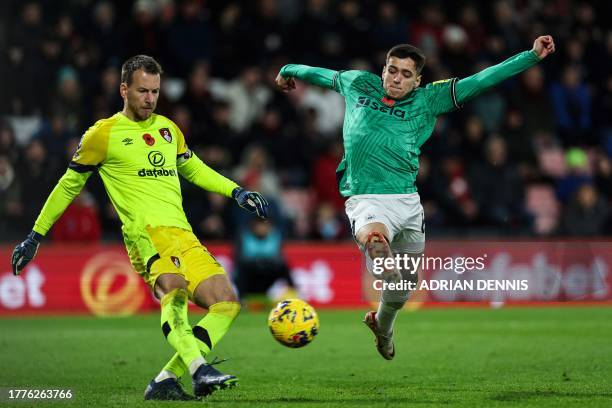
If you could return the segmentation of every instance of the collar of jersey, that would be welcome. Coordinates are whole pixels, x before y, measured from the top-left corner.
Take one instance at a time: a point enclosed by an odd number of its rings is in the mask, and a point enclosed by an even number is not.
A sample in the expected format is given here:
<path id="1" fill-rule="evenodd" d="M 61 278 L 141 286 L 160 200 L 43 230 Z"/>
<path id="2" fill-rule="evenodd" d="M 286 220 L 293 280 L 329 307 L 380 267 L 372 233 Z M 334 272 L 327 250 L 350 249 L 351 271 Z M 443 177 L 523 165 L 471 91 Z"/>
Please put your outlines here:
<path id="1" fill-rule="evenodd" d="M 415 92 L 418 88 L 419 87 L 416 87 L 408 94 L 402 98 L 398 99 L 394 99 L 397 103 L 400 103 L 408 100 L 414 96 Z M 392 99 L 394 98 L 390 98 Z"/>
<path id="2" fill-rule="evenodd" d="M 120 112 L 117 113 L 118 116 L 126 121 L 131 124 L 139 127 L 144 129 L 150 127 L 153 122 L 155 119 L 156 114 L 153 113 L 149 119 L 142 121 L 134 121 L 130 119 L 120 111 Z"/>

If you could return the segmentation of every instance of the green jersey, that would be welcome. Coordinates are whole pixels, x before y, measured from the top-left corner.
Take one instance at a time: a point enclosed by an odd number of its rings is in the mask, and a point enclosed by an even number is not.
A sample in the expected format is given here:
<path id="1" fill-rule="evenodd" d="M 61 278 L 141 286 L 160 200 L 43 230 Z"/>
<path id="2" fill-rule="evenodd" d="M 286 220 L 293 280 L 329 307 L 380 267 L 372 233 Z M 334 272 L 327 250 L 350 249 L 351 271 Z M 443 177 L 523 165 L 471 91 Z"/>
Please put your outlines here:
<path id="1" fill-rule="evenodd" d="M 437 116 L 458 108 L 466 101 L 504 80 L 536 64 L 540 60 L 533 51 L 525 51 L 503 62 L 464 79 L 452 79 L 434 82 L 423 88 L 417 88 L 402 99 L 396 100 L 387 97 L 380 76 L 364 71 L 337 71 L 292 64 L 284 66 L 280 72 L 283 77 L 293 77 L 339 92 L 345 99 L 346 106 L 343 129 L 344 156 L 337 170 L 340 193 L 344 196 L 363 194 L 402 194 L 416 192 L 415 180 L 418 173 L 420 148 L 433 132 Z"/>
<path id="2" fill-rule="evenodd" d="M 45 235 L 51 227 L 82 188 L 89 177 L 94 171 L 99 173 L 108 194 L 122 222 L 122 230 L 126 244 L 138 242 L 145 233 L 145 227 L 168 226 L 191 230 L 182 207 L 182 198 L 179 180 L 179 174 L 200 187 L 230 197 L 237 184 L 212 170 L 189 150 L 182 132 L 172 121 L 161 115 L 153 114 L 149 119 L 139 122 L 132 121 L 120 112 L 109 118 L 98 121 L 84 134 L 67 170 L 47 200 L 34 226 L 36 232 Z"/>

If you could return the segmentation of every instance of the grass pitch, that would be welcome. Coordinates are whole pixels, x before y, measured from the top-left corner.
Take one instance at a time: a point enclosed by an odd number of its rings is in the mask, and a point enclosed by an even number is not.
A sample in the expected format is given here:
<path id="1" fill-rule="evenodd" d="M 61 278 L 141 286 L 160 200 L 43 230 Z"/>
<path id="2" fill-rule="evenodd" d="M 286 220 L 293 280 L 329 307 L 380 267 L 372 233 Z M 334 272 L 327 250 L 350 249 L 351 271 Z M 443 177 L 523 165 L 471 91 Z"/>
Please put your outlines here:
<path id="1" fill-rule="evenodd" d="M 549 406 L 603 407 L 612 405 L 612 308 L 580 307 L 554 308 L 462 309 L 439 309 L 400 313 L 396 328 L 396 359 L 390 362 L 383 360 L 375 350 L 371 333 L 361 322 L 364 311 L 324 311 L 320 313 L 321 331 L 313 343 L 302 349 L 288 349 L 276 343 L 267 331 L 265 314 L 242 313 L 214 354 L 232 359 L 218 367 L 221 371 L 238 375 L 240 387 L 216 393 L 202 402 L 144 402 L 142 397 L 145 386 L 172 354 L 162 335 L 156 314 L 115 320 L 79 317 L 0 319 L 0 388 L 3 394 L 0 406 L 132 407 L 175 406 L 253 407 L 446 406 L 474 407 Z M 10 401 L 6 399 L 7 388 L 72 389 L 76 397 L 71 401 Z M 191 392 L 190 382 L 184 381 L 187 390 Z"/>

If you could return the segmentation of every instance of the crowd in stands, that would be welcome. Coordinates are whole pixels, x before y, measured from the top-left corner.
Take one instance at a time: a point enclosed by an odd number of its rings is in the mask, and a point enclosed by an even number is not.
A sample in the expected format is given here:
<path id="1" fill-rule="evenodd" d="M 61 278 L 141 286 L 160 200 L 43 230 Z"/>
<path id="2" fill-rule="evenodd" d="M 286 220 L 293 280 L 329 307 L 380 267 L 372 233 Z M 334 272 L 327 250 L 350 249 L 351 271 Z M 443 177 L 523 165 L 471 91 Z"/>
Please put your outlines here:
<path id="1" fill-rule="evenodd" d="M 183 131 L 191 148 L 209 165 L 247 188 L 262 192 L 273 205 L 273 225 L 286 239 L 349 240 L 350 233 L 333 173 L 342 156 L 343 98 L 334 92 L 298 84 L 298 90 L 286 95 L 273 86 L 281 65 L 292 62 L 338 69 L 361 69 L 381 73 L 386 51 L 397 43 L 412 43 L 428 55 L 422 83 L 454 77 L 464 77 L 530 48 L 537 35 L 552 34 L 558 51 L 549 59 L 470 102 L 456 112 L 440 117 L 432 137 L 423 147 L 417 184 L 425 210 L 428 237 L 504 237 L 603 236 L 612 233 L 610 202 L 612 195 L 612 34 L 605 1 L 542 0 L 446 1 L 305 0 L 211 1 L 200 0 L 0 1 L 0 240 L 14 241 L 30 229 L 47 196 L 68 165 L 82 134 L 92 123 L 123 109 L 119 91 L 121 62 L 135 53 L 154 56 L 165 70 L 157 112 L 171 118 Z M 100 179 L 95 175 L 52 231 L 53 240 L 84 241 L 120 238 L 118 217 L 105 195 Z M 252 222 L 232 201 L 184 183 L 184 208 L 198 236 L 205 240 L 237 238 Z"/>

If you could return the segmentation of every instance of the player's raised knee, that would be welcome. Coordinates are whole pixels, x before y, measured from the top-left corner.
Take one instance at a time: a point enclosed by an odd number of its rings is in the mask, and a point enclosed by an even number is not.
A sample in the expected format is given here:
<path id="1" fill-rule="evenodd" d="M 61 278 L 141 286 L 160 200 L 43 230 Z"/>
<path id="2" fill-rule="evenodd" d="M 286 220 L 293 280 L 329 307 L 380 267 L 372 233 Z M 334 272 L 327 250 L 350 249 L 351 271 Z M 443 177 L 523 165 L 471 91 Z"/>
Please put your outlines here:
<path id="1" fill-rule="evenodd" d="M 210 313 L 214 313 L 225 316 L 233 321 L 237 317 L 241 310 L 241 306 L 239 302 L 229 301 L 223 301 L 214 304 L 210 306 L 209 311 Z"/>

